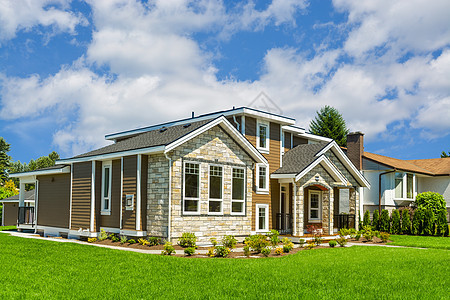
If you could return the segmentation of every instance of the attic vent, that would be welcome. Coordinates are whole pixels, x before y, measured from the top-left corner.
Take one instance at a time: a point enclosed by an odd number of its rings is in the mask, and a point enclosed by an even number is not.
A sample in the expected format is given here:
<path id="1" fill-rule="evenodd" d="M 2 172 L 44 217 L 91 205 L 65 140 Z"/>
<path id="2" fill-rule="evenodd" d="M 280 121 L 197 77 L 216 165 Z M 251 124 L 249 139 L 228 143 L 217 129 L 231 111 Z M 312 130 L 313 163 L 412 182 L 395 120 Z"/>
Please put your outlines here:
<path id="1" fill-rule="evenodd" d="M 189 124 L 186 124 L 182 127 L 187 128 L 191 126 L 190 122 Z"/>
<path id="2" fill-rule="evenodd" d="M 166 127 L 162 127 L 160 130 L 160 133 L 164 132 L 168 129 Z"/>

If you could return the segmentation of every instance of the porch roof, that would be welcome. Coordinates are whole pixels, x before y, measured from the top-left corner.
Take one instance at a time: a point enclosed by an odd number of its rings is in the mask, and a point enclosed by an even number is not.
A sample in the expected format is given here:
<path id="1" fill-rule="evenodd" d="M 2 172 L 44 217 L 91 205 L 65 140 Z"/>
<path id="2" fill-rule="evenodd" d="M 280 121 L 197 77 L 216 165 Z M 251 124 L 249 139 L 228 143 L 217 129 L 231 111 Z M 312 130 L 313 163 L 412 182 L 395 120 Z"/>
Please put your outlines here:
<path id="1" fill-rule="evenodd" d="M 25 191 L 24 196 L 24 200 L 28 202 L 36 200 L 35 199 L 35 190 L 31 190 L 29 191 Z M 1 200 L 0 201 L 1 202 L 18 202 L 19 200 L 19 194 L 5 198 Z"/>
<path id="2" fill-rule="evenodd" d="M 283 157 L 283 162 L 282 167 L 275 171 L 273 174 L 297 174 L 301 172 L 310 165 L 319 157 L 315 156 L 330 143 L 324 142 L 319 142 L 315 144 L 305 144 L 299 145 L 285 153 Z"/>

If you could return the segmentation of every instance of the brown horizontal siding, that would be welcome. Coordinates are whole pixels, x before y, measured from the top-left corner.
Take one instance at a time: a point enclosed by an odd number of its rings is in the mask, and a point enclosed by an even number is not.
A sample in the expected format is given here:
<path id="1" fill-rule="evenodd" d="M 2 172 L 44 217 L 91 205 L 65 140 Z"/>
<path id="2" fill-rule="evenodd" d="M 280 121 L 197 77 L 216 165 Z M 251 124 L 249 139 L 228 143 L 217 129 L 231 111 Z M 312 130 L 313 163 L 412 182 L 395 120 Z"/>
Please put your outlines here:
<path id="1" fill-rule="evenodd" d="M 100 227 L 120 228 L 120 208 L 121 194 L 120 196 L 121 188 L 121 160 L 112 160 L 112 172 L 111 177 L 112 175 L 111 190 L 111 215 L 100 215 L 99 221 Z M 101 189 L 100 191 L 100 212 L 101 210 Z"/>
<path id="2" fill-rule="evenodd" d="M 302 144 L 308 144 L 308 140 L 306 139 L 294 136 L 293 139 L 293 147 L 295 147 Z"/>
<path id="3" fill-rule="evenodd" d="M 70 186 L 71 174 L 62 174 L 60 175 L 56 175 L 38 176 L 39 183 L 38 188 L 38 192 L 37 225 L 64 228 L 69 228 L 70 208 Z"/>
<path id="4" fill-rule="evenodd" d="M 92 162 L 84 162 L 82 163 L 74 163 L 72 173 L 73 171 L 72 190 L 72 208 L 71 229 L 76 230 L 80 228 L 86 229 L 90 227 L 90 220 L 91 198 L 91 182 Z"/>
<path id="5" fill-rule="evenodd" d="M 141 221 L 140 219 L 141 225 L 141 230 L 146 230 L 147 226 L 147 193 L 148 171 L 148 156 L 146 155 L 142 155 L 141 164 Z"/>
<path id="6" fill-rule="evenodd" d="M 18 214 L 18 210 L 19 204 L 17 203 L 4 203 L 3 206 L 3 214 L 4 218 L 2 221 L 5 227 L 6 226 L 16 226 L 17 224 Z"/>
<path id="7" fill-rule="evenodd" d="M 95 204 L 94 223 L 94 227 L 97 233 L 98 232 L 100 231 L 101 204 L 102 186 L 102 162 L 100 161 L 96 161 L 95 164 L 95 187 L 94 191 L 95 195 Z"/>
<path id="8" fill-rule="evenodd" d="M 123 207 L 123 229 L 130 230 L 136 230 L 136 202 L 137 180 L 137 156 L 135 155 L 133 156 L 128 156 L 123 158 L 123 190 L 122 201 L 126 200 L 125 199 L 125 195 L 134 195 L 134 201 L 133 210 L 125 210 L 125 207 Z"/>
<path id="9" fill-rule="evenodd" d="M 284 146 L 285 152 L 286 152 L 292 148 L 291 143 L 291 133 L 285 132 L 284 135 Z"/>

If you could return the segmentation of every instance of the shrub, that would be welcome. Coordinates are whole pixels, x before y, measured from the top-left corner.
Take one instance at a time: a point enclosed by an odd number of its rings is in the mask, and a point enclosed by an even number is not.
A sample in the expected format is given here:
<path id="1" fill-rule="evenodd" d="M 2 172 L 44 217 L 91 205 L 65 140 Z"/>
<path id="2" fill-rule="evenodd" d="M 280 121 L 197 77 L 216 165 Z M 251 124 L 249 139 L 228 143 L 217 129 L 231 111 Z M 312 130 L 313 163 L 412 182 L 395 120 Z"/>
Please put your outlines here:
<path id="1" fill-rule="evenodd" d="M 149 241 L 143 238 L 140 238 L 138 241 L 139 244 L 145 246 L 145 245 L 149 245 L 151 243 L 147 242 Z"/>
<path id="2" fill-rule="evenodd" d="M 127 236 L 123 235 L 120 237 L 120 242 L 121 244 L 125 244 L 126 243 L 128 239 L 127 240 Z"/>
<path id="3" fill-rule="evenodd" d="M 216 246 L 215 249 L 215 256 L 218 257 L 227 257 L 228 255 L 231 251 L 229 248 L 222 246 Z"/>
<path id="4" fill-rule="evenodd" d="M 412 232 L 413 234 L 418 235 L 422 234 L 423 230 L 423 221 L 425 208 L 420 207 L 415 210 L 413 220 L 412 228 Z"/>
<path id="5" fill-rule="evenodd" d="M 349 230 L 349 234 L 350 238 L 355 238 L 355 237 L 357 233 L 356 229 L 354 228 L 350 228 Z"/>
<path id="6" fill-rule="evenodd" d="M 105 230 L 101 229 L 100 235 L 98 239 L 100 241 L 106 240 L 108 237 L 108 235 Z"/>
<path id="7" fill-rule="evenodd" d="M 237 241 L 233 235 L 227 235 L 222 238 L 222 242 L 223 246 L 224 246 L 231 249 L 235 248 Z"/>
<path id="8" fill-rule="evenodd" d="M 195 248 L 193 247 L 189 247 L 184 249 L 184 253 L 189 256 L 193 255 L 195 252 Z"/>
<path id="9" fill-rule="evenodd" d="M 111 234 L 109 237 L 112 242 L 119 242 L 120 240 L 120 238 L 115 234 Z"/>
<path id="10" fill-rule="evenodd" d="M 184 248 L 191 247 L 196 247 L 196 241 L 197 239 L 194 233 L 186 232 L 182 234 L 183 235 L 179 238 L 178 239 L 178 245 L 179 245 Z"/>
<path id="11" fill-rule="evenodd" d="M 164 245 L 164 250 L 162 252 L 163 255 L 170 255 L 176 252 L 175 251 L 175 250 L 171 242 L 167 241 Z"/>
<path id="12" fill-rule="evenodd" d="M 426 208 L 424 212 L 423 225 L 423 233 L 426 235 L 434 235 L 435 231 L 435 215 L 432 208 Z"/>
<path id="13" fill-rule="evenodd" d="M 355 235 L 355 240 L 358 241 L 360 240 L 361 234 L 359 234 L 359 233 Z"/>
<path id="14" fill-rule="evenodd" d="M 315 236 L 314 239 L 314 243 L 316 246 L 320 246 L 322 244 L 323 240 L 323 238 L 319 236 Z"/>
<path id="15" fill-rule="evenodd" d="M 342 237 L 344 237 L 350 234 L 350 230 L 346 228 L 341 228 L 338 233 L 340 233 L 338 234 Z"/>
<path id="16" fill-rule="evenodd" d="M 97 241 L 97 238 L 93 237 L 94 238 L 88 238 L 87 242 L 88 240 L 88 243 L 93 243 Z"/>
<path id="17" fill-rule="evenodd" d="M 305 240 L 303 239 L 299 239 L 299 243 L 302 248 L 305 243 Z"/>
<path id="18" fill-rule="evenodd" d="M 448 228 L 446 217 L 446 210 L 440 210 L 438 213 L 436 220 L 436 234 L 439 236 L 445 236 Z"/>
<path id="19" fill-rule="evenodd" d="M 266 247 L 262 249 L 261 252 L 265 257 L 268 257 L 270 255 L 271 251 L 269 247 Z"/>
<path id="20" fill-rule="evenodd" d="M 363 220 L 363 224 L 362 228 L 367 227 L 365 226 L 370 226 L 371 224 L 370 216 L 370 212 L 371 211 L 367 210 L 366 211 L 364 214 Z"/>
<path id="21" fill-rule="evenodd" d="M 278 255 L 282 255 L 284 253 L 283 248 L 279 247 L 275 249 L 275 253 Z"/>
<path id="22" fill-rule="evenodd" d="M 290 239 L 286 237 L 282 239 L 283 247 L 283 251 L 287 253 L 288 253 L 293 249 L 294 245 L 291 239 Z"/>
<path id="23" fill-rule="evenodd" d="M 261 253 L 261 250 L 266 247 L 269 246 L 270 243 L 265 235 L 257 234 L 258 235 L 253 235 L 246 238 L 245 240 L 245 244 L 249 246 L 251 248 L 258 253 Z"/>
<path id="24" fill-rule="evenodd" d="M 370 226 L 366 226 L 368 227 L 364 227 L 363 237 L 368 241 L 372 241 L 374 236 L 374 232 L 372 230 Z"/>
<path id="25" fill-rule="evenodd" d="M 213 257 L 215 256 L 214 251 L 215 251 L 215 247 L 211 247 L 213 248 L 209 248 L 207 254 L 209 257 Z"/>
<path id="26" fill-rule="evenodd" d="M 330 240 L 329 242 L 329 246 L 333 248 L 337 245 L 337 242 L 334 240 Z"/>
<path id="27" fill-rule="evenodd" d="M 380 223 L 378 230 L 385 232 L 389 232 L 390 230 L 390 220 L 389 213 L 387 210 L 383 209 L 381 214 Z"/>
<path id="28" fill-rule="evenodd" d="M 340 237 L 336 239 L 336 241 L 339 245 L 340 247 L 344 247 L 347 243 L 347 239 L 343 237 Z"/>
<path id="29" fill-rule="evenodd" d="M 405 208 L 402 212 L 402 213 L 401 232 L 404 234 L 409 234 L 411 231 L 411 221 L 409 211 L 406 209 Z"/>
<path id="30" fill-rule="evenodd" d="M 135 244 L 136 242 L 137 241 L 133 239 L 129 239 L 127 242 L 130 244 Z"/>
<path id="31" fill-rule="evenodd" d="M 372 227 L 372 229 L 377 230 L 379 229 L 379 223 L 380 215 L 378 210 L 375 210 L 373 214 Z"/>
<path id="32" fill-rule="evenodd" d="M 421 193 L 416 196 L 415 205 L 418 207 L 422 207 L 426 209 L 432 209 L 432 210 L 435 215 L 437 214 L 439 210 L 445 210 L 446 208 L 446 203 L 443 197 L 443 196 L 438 193 L 432 192 L 423 192 L 425 193 Z"/>
<path id="33" fill-rule="evenodd" d="M 161 243 L 161 239 L 158 237 L 148 237 L 148 239 L 147 239 L 149 243 L 150 248 L 152 246 L 160 245 L 159 244 Z"/>
<path id="34" fill-rule="evenodd" d="M 251 253 L 250 251 L 250 247 L 247 245 L 246 244 L 243 248 L 244 255 L 247 257 L 249 257 Z"/>
<path id="35" fill-rule="evenodd" d="M 210 237 L 210 241 L 213 246 L 213 247 L 217 246 L 218 243 L 216 238 L 212 237 L 211 239 Z"/>
<path id="36" fill-rule="evenodd" d="M 381 232 L 380 235 L 380 237 L 383 243 L 384 243 L 388 241 L 390 237 L 390 234 L 386 232 Z"/>
<path id="37" fill-rule="evenodd" d="M 312 243 L 308 243 L 305 248 L 308 250 L 310 250 L 314 248 L 315 246 L 316 245 Z"/>
<path id="38" fill-rule="evenodd" d="M 392 215 L 392 222 L 391 233 L 394 234 L 400 234 L 401 232 L 400 214 L 398 210 L 393 210 Z"/>
<path id="39" fill-rule="evenodd" d="M 273 247 L 276 247 L 280 241 L 279 238 L 279 233 L 278 231 L 273 229 L 268 233 L 267 234 L 271 243 Z"/>

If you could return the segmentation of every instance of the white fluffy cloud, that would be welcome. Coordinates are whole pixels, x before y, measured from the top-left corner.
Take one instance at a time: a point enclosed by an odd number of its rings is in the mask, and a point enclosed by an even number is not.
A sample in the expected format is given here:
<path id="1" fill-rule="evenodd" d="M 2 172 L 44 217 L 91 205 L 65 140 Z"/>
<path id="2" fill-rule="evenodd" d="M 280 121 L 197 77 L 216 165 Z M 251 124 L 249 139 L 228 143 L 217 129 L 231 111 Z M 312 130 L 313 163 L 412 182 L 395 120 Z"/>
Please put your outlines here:
<path id="1" fill-rule="evenodd" d="M 71 12 L 68 10 L 71 0 L 0 0 L 0 42 L 10 39 L 15 37 L 17 32 L 21 30 L 29 30 L 38 25 L 53 27 L 55 32 L 67 32 L 74 34 L 76 25 L 86 25 L 87 21 L 82 15 Z"/>
<path id="2" fill-rule="evenodd" d="M 306 126 L 319 108 L 326 104 L 335 106 L 342 112 L 351 130 L 363 130 L 369 139 L 385 131 L 390 123 L 410 121 L 411 127 L 418 128 L 429 137 L 449 132 L 450 98 L 450 51 L 445 48 L 450 43 L 448 19 L 441 16 L 447 7 L 447 2 L 433 2 L 425 7 L 422 3 L 365 1 L 333 1 L 338 10 L 348 12 L 348 38 L 342 48 L 322 50 L 310 59 L 295 48 L 269 48 L 263 62 L 263 72 L 257 81 L 217 80 L 212 56 L 191 35 L 195 33 L 207 32 L 218 38 L 232 38 L 232 34 L 241 30 L 262 30 L 265 26 L 287 24 L 295 26 L 295 14 L 308 8 L 307 1 L 287 1 L 275 0 L 263 10 L 257 10 L 251 1 L 227 10 L 221 1 L 159 0 L 147 5 L 137 1 L 107 0 L 102 1 L 90 0 L 94 30 L 86 54 L 70 66 L 63 67 L 57 74 L 44 78 L 34 75 L 27 78 L 1 77 L 1 104 L 0 117 L 4 119 L 21 119 L 31 114 L 44 116 L 53 115 L 60 125 L 53 142 L 67 155 L 76 154 L 104 144 L 103 134 L 190 116 L 190 112 L 203 113 L 249 104 L 260 91 L 264 91 L 277 102 L 285 114 L 297 118 L 299 126 Z M 105 66 L 112 74 L 101 76 L 94 72 L 96 66 Z M 367 56 L 379 47 L 386 47 L 390 49 L 375 58 Z M 398 59 L 408 49 L 414 53 L 405 61 L 399 63 Z M 341 58 L 348 55 L 356 57 L 355 61 L 346 61 Z M 428 52 L 442 50 L 434 57 Z M 15 26 L 14 32 L 28 26 Z M 423 26 L 414 24 L 415 20 L 421 20 Z M 72 32 L 74 27 L 68 26 L 65 31 Z"/>

